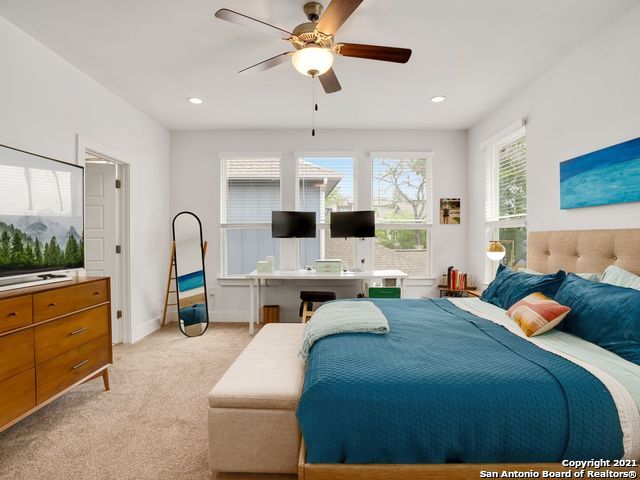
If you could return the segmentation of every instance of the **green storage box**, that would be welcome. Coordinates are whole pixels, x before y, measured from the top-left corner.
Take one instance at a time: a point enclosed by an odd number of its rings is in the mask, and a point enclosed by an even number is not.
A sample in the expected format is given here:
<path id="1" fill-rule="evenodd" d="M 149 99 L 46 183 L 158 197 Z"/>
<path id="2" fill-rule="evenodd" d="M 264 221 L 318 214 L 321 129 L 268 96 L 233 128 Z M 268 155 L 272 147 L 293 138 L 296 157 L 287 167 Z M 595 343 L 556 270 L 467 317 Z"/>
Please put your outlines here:
<path id="1" fill-rule="evenodd" d="M 400 287 L 370 287 L 368 293 L 369 298 L 397 298 L 397 299 L 401 298 L 401 291 Z"/>

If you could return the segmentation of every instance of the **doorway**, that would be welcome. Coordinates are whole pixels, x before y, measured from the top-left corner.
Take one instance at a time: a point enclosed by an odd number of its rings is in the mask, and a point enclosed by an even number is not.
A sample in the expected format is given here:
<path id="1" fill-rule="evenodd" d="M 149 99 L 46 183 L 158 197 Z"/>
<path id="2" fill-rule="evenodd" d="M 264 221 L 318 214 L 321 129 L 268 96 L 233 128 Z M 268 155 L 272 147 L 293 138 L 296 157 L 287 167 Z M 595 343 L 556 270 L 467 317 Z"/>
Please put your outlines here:
<path id="1" fill-rule="evenodd" d="M 108 276 L 111 280 L 111 326 L 113 343 L 130 343 L 131 334 L 129 282 L 130 277 L 129 266 L 129 164 L 121 161 L 114 156 L 103 153 L 104 149 L 93 149 L 83 141 L 78 150 L 78 162 L 85 165 L 85 224 L 84 233 L 85 255 L 85 270 L 87 276 Z"/>

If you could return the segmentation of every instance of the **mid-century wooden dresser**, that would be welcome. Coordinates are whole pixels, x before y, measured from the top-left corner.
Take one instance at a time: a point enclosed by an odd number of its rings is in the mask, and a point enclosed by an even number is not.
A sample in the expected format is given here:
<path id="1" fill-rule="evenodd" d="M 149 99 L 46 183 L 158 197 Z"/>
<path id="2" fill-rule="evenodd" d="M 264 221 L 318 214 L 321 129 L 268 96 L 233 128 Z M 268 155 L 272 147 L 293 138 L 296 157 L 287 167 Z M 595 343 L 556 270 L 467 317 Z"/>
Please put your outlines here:
<path id="1" fill-rule="evenodd" d="M 109 278 L 80 278 L 70 281 L 0 292 L 0 431 L 4 430 L 81 383 L 102 376 L 105 388 L 109 390 L 108 367 L 112 362 L 110 286 Z"/>

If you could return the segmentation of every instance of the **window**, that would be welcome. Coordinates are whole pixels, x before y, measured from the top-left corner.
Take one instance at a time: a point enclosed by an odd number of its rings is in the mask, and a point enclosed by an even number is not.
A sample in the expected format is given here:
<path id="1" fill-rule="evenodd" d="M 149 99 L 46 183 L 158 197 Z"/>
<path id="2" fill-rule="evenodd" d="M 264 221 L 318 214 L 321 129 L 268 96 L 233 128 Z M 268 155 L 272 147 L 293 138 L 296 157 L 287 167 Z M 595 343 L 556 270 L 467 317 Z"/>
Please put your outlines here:
<path id="1" fill-rule="evenodd" d="M 318 234 L 316 238 L 300 239 L 300 255 L 299 262 L 300 266 L 313 266 L 316 259 L 342 259 L 344 268 L 354 268 L 355 250 L 355 244 L 353 239 L 336 239 L 330 237 L 329 225 L 331 212 L 336 211 L 354 211 L 355 198 L 354 177 L 354 159 L 350 157 L 303 157 L 298 160 L 299 170 L 298 195 L 298 211 L 315 211 L 318 224 Z"/>
<path id="2" fill-rule="evenodd" d="M 256 266 L 257 261 L 271 255 L 278 259 L 278 242 L 271 237 L 271 211 L 280 209 L 280 158 L 273 156 L 222 156 L 221 161 L 221 205 L 222 263 L 222 275 L 238 275 L 250 273 Z"/>
<path id="3" fill-rule="evenodd" d="M 378 269 L 395 268 L 403 270 L 413 276 L 430 276 L 429 230 L 432 224 L 432 177 L 431 154 L 399 154 L 377 153 L 372 155 L 372 204 L 376 218 L 376 236 L 373 247 L 373 256 L 374 268 Z"/>
<path id="4" fill-rule="evenodd" d="M 384 270 L 389 269 L 399 269 L 413 276 L 424 276 L 430 272 L 429 263 L 428 247 L 427 243 L 428 233 L 426 229 L 419 230 L 399 229 L 377 229 L 373 247 L 373 261 L 376 269 Z"/>
<path id="5" fill-rule="evenodd" d="M 520 123 L 519 127 L 491 142 L 486 145 L 485 194 L 485 217 L 488 240 L 503 240 L 503 244 L 507 250 L 503 263 L 517 268 L 526 266 L 527 250 L 527 232 L 526 228 L 527 200 L 526 192 L 527 184 L 527 155 L 525 127 Z M 495 267 L 492 261 L 487 261 L 487 279 L 493 278 Z"/>

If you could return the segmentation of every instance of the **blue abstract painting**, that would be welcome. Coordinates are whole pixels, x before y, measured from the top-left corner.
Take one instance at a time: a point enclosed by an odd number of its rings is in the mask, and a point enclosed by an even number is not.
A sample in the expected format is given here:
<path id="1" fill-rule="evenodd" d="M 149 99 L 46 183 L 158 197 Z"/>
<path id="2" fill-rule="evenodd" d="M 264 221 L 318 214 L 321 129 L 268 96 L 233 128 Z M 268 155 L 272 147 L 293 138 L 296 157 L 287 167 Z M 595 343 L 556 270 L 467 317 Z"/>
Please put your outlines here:
<path id="1" fill-rule="evenodd" d="M 640 137 L 572 159 L 560 163 L 560 187 L 561 209 L 568 209 L 600 205 L 640 201 Z"/>

